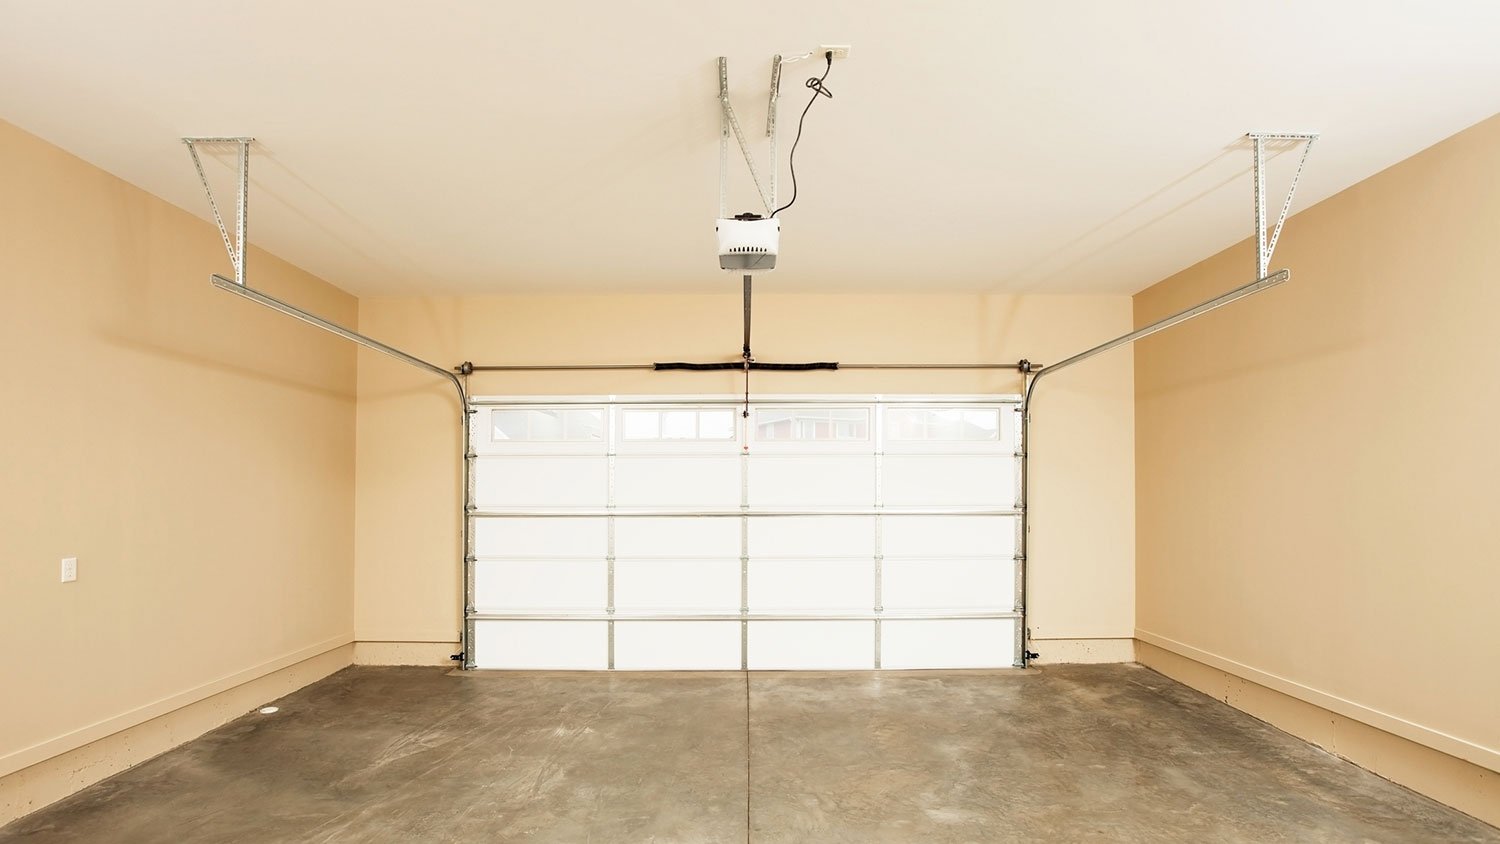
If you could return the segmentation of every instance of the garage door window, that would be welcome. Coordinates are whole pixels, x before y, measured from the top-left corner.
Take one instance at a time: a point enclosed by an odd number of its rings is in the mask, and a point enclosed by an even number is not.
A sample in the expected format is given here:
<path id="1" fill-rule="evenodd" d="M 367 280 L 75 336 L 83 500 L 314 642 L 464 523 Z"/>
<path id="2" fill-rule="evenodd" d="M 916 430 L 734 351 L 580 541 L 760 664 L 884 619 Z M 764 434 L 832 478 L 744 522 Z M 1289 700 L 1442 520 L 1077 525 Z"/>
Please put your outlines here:
<path id="1" fill-rule="evenodd" d="M 892 408 L 888 410 L 889 437 L 894 440 L 915 441 L 968 442 L 997 441 L 1000 437 L 1000 410 L 991 408 L 976 409 L 966 408 L 919 407 L 915 408 Z"/>
<path id="2" fill-rule="evenodd" d="M 602 408 L 516 408 L 491 410 L 491 438 L 497 442 L 574 442 L 601 441 L 604 436 L 604 420 Z"/>
<path id="3" fill-rule="evenodd" d="M 805 442 L 814 441 L 863 441 L 869 439 L 870 425 L 870 410 L 863 408 L 770 408 L 757 410 L 755 414 L 756 440 Z"/>
<path id="4" fill-rule="evenodd" d="M 733 440 L 736 435 L 734 411 L 728 408 L 673 408 L 669 409 L 627 409 L 623 411 L 622 427 L 624 439 L 628 441 L 682 441 L 686 440 L 717 441 Z"/>

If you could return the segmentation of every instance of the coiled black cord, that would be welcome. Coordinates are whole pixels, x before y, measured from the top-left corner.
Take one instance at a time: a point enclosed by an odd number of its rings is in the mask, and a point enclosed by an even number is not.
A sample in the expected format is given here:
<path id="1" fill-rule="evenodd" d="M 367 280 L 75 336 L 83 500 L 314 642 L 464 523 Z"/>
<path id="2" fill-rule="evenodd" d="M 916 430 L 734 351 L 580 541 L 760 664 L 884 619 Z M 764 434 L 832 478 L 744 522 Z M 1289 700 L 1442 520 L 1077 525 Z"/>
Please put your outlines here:
<path id="1" fill-rule="evenodd" d="M 772 217 L 784 210 L 791 207 L 797 199 L 797 179 L 795 169 L 795 154 L 802 133 L 803 123 L 812 105 L 821 96 L 832 98 L 832 92 L 824 86 L 824 81 L 831 70 L 833 55 L 831 51 L 825 54 L 827 65 L 822 77 L 810 77 L 805 81 L 805 86 L 814 92 L 799 118 L 798 128 L 795 140 L 789 156 L 789 165 L 793 188 L 793 194 L 790 201 L 773 212 Z"/>

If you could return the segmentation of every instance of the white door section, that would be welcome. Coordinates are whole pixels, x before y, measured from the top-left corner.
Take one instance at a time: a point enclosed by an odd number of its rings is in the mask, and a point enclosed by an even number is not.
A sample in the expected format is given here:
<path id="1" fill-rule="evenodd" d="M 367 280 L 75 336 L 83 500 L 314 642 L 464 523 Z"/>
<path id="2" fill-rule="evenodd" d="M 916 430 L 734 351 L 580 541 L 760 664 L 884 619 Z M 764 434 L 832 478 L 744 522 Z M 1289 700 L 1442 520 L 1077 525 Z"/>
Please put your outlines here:
<path id="1" fill-rule="evenodd" d="M 661 670 L 974 668 L 1018 664 L 1020 615 L 1017 591 L 1018 396 L 799 396 L 752 401 L 747 419 L 742 401 L 730 397 L 475 399 L 472 432 L 474 510 L 468 519 L 474 542 L 467 601 L 475 667 L 506 669 Z"/>

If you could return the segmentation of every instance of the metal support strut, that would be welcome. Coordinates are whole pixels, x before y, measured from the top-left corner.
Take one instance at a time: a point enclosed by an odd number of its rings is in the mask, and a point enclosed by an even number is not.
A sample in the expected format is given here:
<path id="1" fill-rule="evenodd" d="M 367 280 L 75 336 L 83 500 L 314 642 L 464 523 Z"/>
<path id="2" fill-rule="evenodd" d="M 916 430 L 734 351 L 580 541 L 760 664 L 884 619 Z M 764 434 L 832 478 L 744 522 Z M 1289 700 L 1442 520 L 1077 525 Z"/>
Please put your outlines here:
<path id="1" fill-rule="evenodd" d="M 1318 137 L 1316 133 L 1252 133 L 1246 135 L 1252 144 L 1254 188 L 1254 222 L 1257 244 L 1256 278 L 1264 278 L 1268 275 L 1270 262 L 1285 222 L 1304 166 L 1313 144 Z M 1273 230 L 1267 235 L 1267 194 L 1265 165 L 1265 146 L 1267 142 L 1303 143 L 1301 155 Z"/>
<path id="2" fill-rule="evenodd" d="M 1283 269 L 1214 298 L 1038 370 L 1030 378 L 1025 388 L 1021 408 L 1021 485 L 1018 506 L 1020 517 L 1018 562 L 1020 567 L 1018 601 L 1023 615 L 1023 627 L 1017 638 L 1016 665 L 1024 667 L 1035 655 L 1028 650 L 1024 615 L 1027 602 L 1027 570 L 1029 563 L 1029 486 L 1030 424 L 1036 388 L 1044 377 L 1082 362 L 1100 354 L 1133 342 L 1289 280 L 1291 271 Z"/>
<path id="3" fill-rule="evenodd" d="M 247 227 L 249 150 L 254 139 L 250 137 L 183 137 L 182 141 L 188 148 L 196 171 L 207 196 L 211 212 L 235 272 L 235 283 L 244 286 L 246 276 L 246 231 Z M 231 239 L 203 168 L 197 148 L 197 144 L 212 145 L 223 145 L 234 144 L 237 148 L 237 191 L 235 237 Z"/>
<path id="4" fill-rule="evenodd" d="M 763 183 L 760 172 L 729 97 L 727 71 L 727 58 L 722 56 L 717 59 L 719 84 L 718 93 L 721 115 L 719 186 L 719 218 L 728 217 L 727 191 L 728 143 L 730 135 L 734 136 L 768 218 L 777 207 L 777 128 L 776 111 L 778 103 L 782 56 L 778 54 L 773 57 L 766 131 L 770 146 L 769 177 L 769 188 Z"/>
<path id="5" fill-rule="evenodd" d="M 751 350 L 752 287 L 752 276 L 748 273 L 743 276 L 743 337 L 742 356 L 744 376 L 744 405 L 741 416 L 747 420 L 750 416 L 750 373 L 755 362 Z"/>
<path id="6" fill-rule="evenodd" d="M 1253 132 L 1245 136 L 1252 142 L 1255 225 L 1257 248 L 1255 280 L 1200 304 L 1045 367 L 1031 365 L 1021 371 L 1036 370 L 1025 385 L 1021 407 L 1021 477 L 1017 508 L 1020 513 L 1018 544 L 1018 611 L 1022 613 L 1023 627 L 1017 639 L 1016 665 L 1025 666 L 1035 655 L 1029 651 L 1025 611 L 1027 604 L 1027 576 L 1029 564 L 1029 484 L 1030 426 L 1036 389 L 1043 377 L 1080 363 L 1097 355 L 1128 344 L 1289 280 L 1291 271 L 1283 269 L 1271 274 L 1268 268 L 1290 208 L 1295 191 L 1312 144 L 1318 137 L 1317 133 Z M 1268 238 L 1266 227 L 1265 143 L 1278 142 L 1304 143 L 1302 153 L 1275 225 Z"/>
<path id="7" fill-rule="evenodd" d="M 209 279 L 214 286 L 388 356 L 447 380 L 455 389 L 461 409 L 461 446 L 463 458 L 464 501 L 461 521 L 464 576 L 467 582 L 464 615 L 472 613 L 472 571 L 473 545 L 467 515 L 472 510 L 470 429 L 471 409 L 464 382 L 449 370 L 252 288 L 247 285 L 246 263 L 249 148 L 254 139 L 247 137 L 195 137 L 182 139 L 188 149 L 207 196 L 211 211 L 235 271 L 235 279 L 212 273 Z M 238 148 L 238 188 L 235 238 L 231 240 L 203 169 L 196 144 L 235 144 Z M 466 622 L 460 637 L 465 667 L 472 667 L 472 625 Z"/>

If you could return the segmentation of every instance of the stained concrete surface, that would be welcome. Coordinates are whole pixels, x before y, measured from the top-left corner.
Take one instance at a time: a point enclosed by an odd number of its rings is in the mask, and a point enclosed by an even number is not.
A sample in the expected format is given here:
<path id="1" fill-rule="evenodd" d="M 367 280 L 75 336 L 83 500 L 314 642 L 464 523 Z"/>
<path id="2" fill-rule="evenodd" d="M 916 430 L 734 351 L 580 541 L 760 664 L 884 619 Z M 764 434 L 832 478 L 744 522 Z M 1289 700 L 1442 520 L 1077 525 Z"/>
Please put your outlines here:
<path id="1" fill-rule="evenodd" d="M 350 668 L 281 700 L 274 715 L 253 713 L 0 830 L 0 841 L 200 842 L 359 841 L 693 842 L 1324 841 L 1500 841 L 1500 831 L 1372 775 L 1138 665 L 1052 667 L 1024 672 L 942 672 L 749 675 L 735 674 L 467 674 L 424 668 Z"/>

